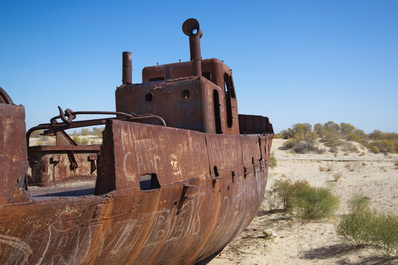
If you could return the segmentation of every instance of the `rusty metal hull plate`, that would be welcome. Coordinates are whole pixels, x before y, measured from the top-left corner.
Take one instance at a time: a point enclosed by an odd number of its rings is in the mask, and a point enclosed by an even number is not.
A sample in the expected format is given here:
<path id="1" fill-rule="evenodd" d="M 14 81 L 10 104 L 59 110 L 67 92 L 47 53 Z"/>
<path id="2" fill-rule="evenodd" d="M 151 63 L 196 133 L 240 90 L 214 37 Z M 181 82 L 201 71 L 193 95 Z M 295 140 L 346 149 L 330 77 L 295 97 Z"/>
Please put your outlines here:
<path id="1" fill-rule="evenodd" d="M 0 205 L 8 203 L 26 201 L 28 200 L 26 193 L 22 190 L 18 188 L 18 182 L 23 181 L 23 179 L 28 167 L 25 134 L 25 126 L 24 117 L 25 119 L 24 107 L 8 104 L 4 104 L 0 103 L 0 175 L 0 183 L 1 187 L 0 192 Z M 20 187 L 24 186 L 22 182 Z"/>

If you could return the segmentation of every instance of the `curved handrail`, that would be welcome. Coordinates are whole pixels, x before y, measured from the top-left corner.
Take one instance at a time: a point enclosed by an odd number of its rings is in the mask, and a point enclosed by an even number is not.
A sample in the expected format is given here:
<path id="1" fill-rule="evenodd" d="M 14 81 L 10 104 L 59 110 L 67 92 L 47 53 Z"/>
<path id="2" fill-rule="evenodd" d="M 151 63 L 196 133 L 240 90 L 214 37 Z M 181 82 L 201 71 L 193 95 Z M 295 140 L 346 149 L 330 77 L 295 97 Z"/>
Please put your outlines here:
<path id="1" fill-rule="evenodd" d="M 14 104 L 11 98 L 1 86 L 0 88 L 0 103 L 10 104 Z"/>
<path id="2" fill-rule="evenodd" d="M 62 131 L 68 129 L 84 127 L 97 125 L 101 125 L 105 124 L 109 120 L 118 120 L 133 121 L 149 119 L 154 119 L 159 121 L 163 126 L 167 126 L 165 120 L 161 117 L 156 115 L 150 114 L 140 114 L 119 112 L 103 111 L 73 111 L 69 109 L 63 111 L 61 107 L 57 106 L 61 114 L 50 119 L 50 123 L 40 124 L 36 126 L 29 129 L 26 134 L 27 145 L 29 148 L 29 142 L 30 136 L 34 131 L 39 130 L 48 130 L 48 132 L 53 132 Z M 116 115 L 116 117 L 111 118 L 93 119 L 89 120 L 73 121 L 77 115 Z M 58 118 L 62 120 L 62 122 L 57 122 Z"/>

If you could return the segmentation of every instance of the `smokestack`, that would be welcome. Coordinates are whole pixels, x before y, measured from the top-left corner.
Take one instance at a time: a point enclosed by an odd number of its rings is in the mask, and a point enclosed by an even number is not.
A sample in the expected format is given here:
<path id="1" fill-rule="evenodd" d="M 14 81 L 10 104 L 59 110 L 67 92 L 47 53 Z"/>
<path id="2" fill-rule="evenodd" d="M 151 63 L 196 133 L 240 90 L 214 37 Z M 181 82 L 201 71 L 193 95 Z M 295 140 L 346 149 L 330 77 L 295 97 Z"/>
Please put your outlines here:
<path id="1" fill-rule="evenodd" d="M 201 59 L 202 61 L 201 54 L 200 43 L 200 39 L 203 35 L 198 21 L 194 18 L 190 18 L 185 21 L 182 26 L 183 31 L 188 37 L 189 35 L 190 45 L 190 60 L 192 61 L 193 69 L 193 75 L 196 76 L 201 76 L 202 74 Z"/>
<path id="2" fill-rule="evenodd" d="M 126 51 L 122 53 L 122 83 L 125 84 L 132 84 L 132 53 L 127 51 Z"/>

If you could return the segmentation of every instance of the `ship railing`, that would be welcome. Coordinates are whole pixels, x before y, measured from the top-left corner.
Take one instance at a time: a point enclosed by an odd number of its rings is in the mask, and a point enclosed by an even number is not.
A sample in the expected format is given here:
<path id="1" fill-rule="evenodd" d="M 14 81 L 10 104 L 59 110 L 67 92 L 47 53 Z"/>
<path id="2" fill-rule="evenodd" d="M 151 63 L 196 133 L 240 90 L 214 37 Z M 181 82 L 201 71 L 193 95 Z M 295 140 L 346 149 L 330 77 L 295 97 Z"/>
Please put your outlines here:
<path id="1" fill-rule="evenodd" d="M 29 140 L 32 133 L 37 130 L 44 130 L 43 135 L 49 135 L 60 131 L 64 131 L 70 129 L 93 126 L 100 125 L 104 125 L 110 120 L 120 120 L 138 122 L 142 122 L 146 120 L 154 120 L 158 122 L 161 126 L 167 126 L 165 120 L 161 117 L 156 115 L 150 114 L 140 114 L 120 112 L 102 111 L 73 111 L 70 109 L 66 109 L 64 112 L 61 107 L 57 106 L 61 114 L 50 119 L 50 123 L 40 124 L 36 126 L 29 129 L 26 134 L 27 144 L 29 148 Z M 116 115 L 116 117 L 95 119 L 82 120 L 78 121 L 74 121 L 78 115 Z M 61 120 L 60 122 L 57 120 Z"/>

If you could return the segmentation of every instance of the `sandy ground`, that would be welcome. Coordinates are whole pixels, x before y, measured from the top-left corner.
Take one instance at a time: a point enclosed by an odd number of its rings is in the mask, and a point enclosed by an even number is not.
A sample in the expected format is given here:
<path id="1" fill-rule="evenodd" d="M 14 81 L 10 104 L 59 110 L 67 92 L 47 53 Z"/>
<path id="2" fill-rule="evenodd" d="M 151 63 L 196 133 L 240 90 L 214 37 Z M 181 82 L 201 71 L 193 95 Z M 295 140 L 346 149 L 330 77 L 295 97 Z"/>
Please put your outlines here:
<path id="1" fill-rule="evenodd" d="M 270 170 L 267 190 L 271 189 L 274 182 L 279 179 L 306 180 L 312 185 L 330 188 L 341 200 L 341 205 L 336 217 L 328 220 L 306 222 L 295 220 L 278 210 L 270 211 L 269 202 L 266 196 L 257 215 L 247 229 L 232 242 L 214 259 L 209 263 L 210 265 L 227 264 L 356 264 L 398 264 L 398 260 L 386 260 L 378 251 L 367 248 L 356 248 L 349 245 L 336 232 L 336 226 L 339 216 L 348 212 L 347 205 L 353 194 L 361 193 L 371 198 L 371 206 L 379 211 L 398 213 L 398 169 L 393 163 L 398 160 L 398 155 L 389 155 L 369 153 L 358 145 L 358 152 L 339 151 L 336 156 L 329 152 L 322 154 L 295 154 L 279 149 L 284 140 L 274 139 L 272 150 L 277 160 L 277 167 Z M 263 237 L 266 231 L 275 235 L 270 237 Z"/>

